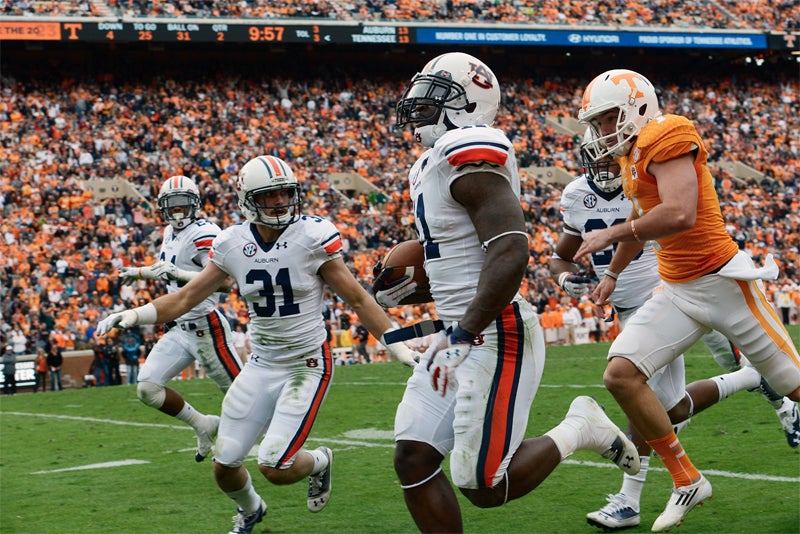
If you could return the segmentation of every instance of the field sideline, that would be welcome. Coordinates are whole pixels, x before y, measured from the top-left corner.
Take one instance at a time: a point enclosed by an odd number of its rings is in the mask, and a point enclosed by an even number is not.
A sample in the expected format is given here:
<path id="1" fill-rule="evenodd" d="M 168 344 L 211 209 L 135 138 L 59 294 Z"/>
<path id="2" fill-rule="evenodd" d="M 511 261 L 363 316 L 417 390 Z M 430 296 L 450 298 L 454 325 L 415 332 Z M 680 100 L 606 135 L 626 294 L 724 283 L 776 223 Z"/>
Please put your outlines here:
<path id="1" fill-rule="evenodd" d="M 139 403 L 133 386 L 111 387 L 0 397 L 0 529 L 3 533 L 54 532 L 228 532 L 235 506 L 214 486 L 209 461 L 199 464 L 193 462 L 194 436 L 188 427 Z M 331 504 L 318 515 L 306 511 L 304 483 L 283 487 L 270 486 L 257 472 L 253 457 L 247 462 L 256 486 L 269 506 L 268 515 L 254 532 L 415 532 L 415 527 L 406 510 L 392 466 L 392 418 L 409 370 L 398 364 L 337 367 L 332 388 L 308 444 L 311 448 L 325 443 L 336 452 Z M 690 514 L 680 532 L 725 533 L 800 533 L 800 449 L 789 449 L 773 409 L 757 394 L 744 392 L 695 417 L 680 437 L 688 452 L 714 485 L 714 499 Z M 617 492 L 622 474 L 594 454 L 580 452 L 568 459 L 534 492 L 499 509 L 479 510 L 461 499 L 466 532 L 504 532 L 591 533 L 600 531 L 586 524 L 584 514 L 604 504 L 605 494 Z M 533 406 L 527 435 L 540 435 L 562 419 L 574 395 L 594 395 L 621 427 L 625 417 L 601 384 L 606 344 L 550 348 L 542 385 Z M 642 526 L 627 532 L 647 532 L 666 502 L 671 483 L 659 460 L 653 459 L 642 502 Z M 218 413 L 221 395 L 209 379 L 172 383 L 197 409 Z M 687 380 L 709 377 L 721 372 L 703 346 L 696 346 L 687 355 Z M 800 337 L 800 327 L 791 327 L 794 340 Z"/>

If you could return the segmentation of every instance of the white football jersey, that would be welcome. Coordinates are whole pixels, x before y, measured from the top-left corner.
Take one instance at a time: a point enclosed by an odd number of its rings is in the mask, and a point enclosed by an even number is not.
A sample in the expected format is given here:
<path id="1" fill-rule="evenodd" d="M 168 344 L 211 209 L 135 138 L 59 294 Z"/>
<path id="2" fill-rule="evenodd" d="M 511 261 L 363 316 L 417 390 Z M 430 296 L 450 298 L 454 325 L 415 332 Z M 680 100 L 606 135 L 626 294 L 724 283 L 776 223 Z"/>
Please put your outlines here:
<path id="1" fill-rule="evenodd" d="M 410 191 L 414 206 L 417 230 L 425 250 L 425 270 L 429 278 L 438 316 L 447 323 L 460 320 L 476 292 L 481 269 L 486 256 L 474 226 L 465 208 L 451 197 L 450 187 L 457 178 L 476 171 L 491 172 L 504 177 L 518 196 L 521 191 L 514 146 L 502 131 L 486 126 L 470 126 L 447 132 L 414 163 L 409 174 Z"/>
<path id="2" fill-rule="evenodd" d="M 248 325 L 253 352 L 256 358 L 251 357 L 250 362 L 257 364 L 261 358 L 273 361 L 286 361 L 319 349 L 327 337 L 322 313 L 324 280 L 318 275 L 319 268 L 325 263 L 342 255 L 342 242 L 337 228 L 328 220 L 311 215 L 303 215 L 298 221 L 288 226 L 276 241 L 268 243 L 264 242 L 251 222 L 241 223 L 225 229 L 214 241 L 210 257 L 211 261 L 235 280 L 240 294 L 247 302 L 250 321 Z"/>
<path id="3" fill-rule="evenodd" d="M 180 269 L 197 272 L 201 271 L 208 261 L 208 255 L 211 249 L 212 241 L 222 231 L 218 225 L 205 219 L 197 219 L 182 230 L 176 233 L 170 224 L 164 228 L 159 260 L 171 262 Z M 202 302 L 185 314 L 177 319 L 178 323 L 207 316 L 215 308 L 220 298 L 221 293 L 213 293 Z M 172 280 L 167 282 L 167 293 L 174 293 L 188 282 Z"/>
<path id="4" fill-rule="evenodd" d="M 561 214 L 565 224 L 580 231 L 583 238 L 587 232 L 608 227 L 626 220 L 632 209 L 632 204 L 620 188 L 615 192 L 607 193 L 602 191 L 583 174 L 566 185 L 561 197 Z M 657 260 L 651 242 L 647 241 L 643 250 L 620 274 L 617 286 L 610 298 L 611 302 L 619 308 L 627 309 L 641 306 L 650 296 L 654 288 L 661 283 L 657 268 Z M 604 272 L 610 263 L 616 244 L 603 250 L 591 254 L 590 258 L 595 272 L 600 279 L 604 276 Z"/>

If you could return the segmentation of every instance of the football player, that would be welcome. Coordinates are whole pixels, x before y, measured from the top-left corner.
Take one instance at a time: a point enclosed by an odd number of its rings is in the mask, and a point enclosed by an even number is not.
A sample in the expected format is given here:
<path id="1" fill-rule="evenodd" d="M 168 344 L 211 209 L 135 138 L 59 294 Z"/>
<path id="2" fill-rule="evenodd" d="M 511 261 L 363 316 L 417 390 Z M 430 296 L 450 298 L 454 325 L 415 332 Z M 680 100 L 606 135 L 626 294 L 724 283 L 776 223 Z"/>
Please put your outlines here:
<path id="1" fill-rule="evenodd" d="M 682 523 L 686 514 L 713 494 L 711 484 L 693 464 L 678 440 L 667 413 L 646 381 L 700 339 L 710 329 L 716 329 L 742 350 L 758 371 L 778 393 L 800 401 L 800 358 L 797 348 L 764 294 L 762 279 L 777 279 L 779 269 L 770 255 L 760 269 L 727 233 L 707 160 L 708 153 L 692 122 L 683 116 L 661 113 L 655 89 L 649 80 L 635 71 L 617 69 L 601 73 L 586 87 L 577 119 L 591 128 L 594 136 L 584 149 L 594 163 L 609 155 L 616 159 L 621 169 L 623 190 L 634 206 L 626 220 L 587 232 L 573 259 L 604 251 L 614 243 L 619 243 L 593 295 L 595 303 L 605 305 L 616 288 L 617 278 L 650 240 L 654 241 L 659 273 L 665 289 L 654 294 L 630 319 L 610 348 L 604 383 L 646 441 L 662 459 L 675 485 L 666 507 L 653 524 L 652 531 L 663 531 Z"/>
<path id="2" fill-rule="evenodd" d="M 165 385 L 190 364 L 199 362 L 224 393 L 241 370 L 242 363 L 233 345 L 233 336 L 227 319 L 216 307 L 222 293 L 214 292 L 195 306 L 166 324 L 166 331 L 149 353 L 139 372 L 137 390 L 138 397 L 143 403 L 192 426 L 197 434 L 196 462 L 203 461 L 211 451 L 219 423 L 219 416 L 201 414 L 175 390 Z M 136 279 L 165 280 L 168 293 L 173 293 L 197 275 L 207 263 L 212 240 L 222 231 L 216 224 L 199 216 L 201 201 L 198 187 L 189 177 L 177 175 L 167 179 L 160 188 L 157 202 L 162 218 L 166 222 L 158 261 L 154 265 L 123 267 L 118 272 L 123 284 L 132 284 Z M 230 284 L 220 289 L 230 289 Z"/>
<path id="3" fill-rule="evenodd" d="M 377 339 L 392 328 L 391 320 L 356 279 L 343 261 L 342 241 L 336 227 L 328 219 L 301 213 L 302 192 L 295 174 L 282 159 L 261 155 L 242 166 L 237 181 L 239 207 L 247 221 L 224 230 L 213 240 L 207 266 L 179 291 L 165 295 L 146 305 L 110 315 L 98 324 L 98 334 L 105 334 L 112 328 L 172 321 L 212 295 L 231 276 L 248 306 L 252 354 L 224 398 L 214 456 L 213 473 L 219 488 L 238 505 L 232 533 L 250 533 L 266 512 L 266 504 L 254 488 L 249 473 L 242 463 L 259 438 L 258 467 L 265 478 L 274 484 L 287 485 L 308 477 L 308 510 L 319 513 L 330 500 L 333 451 L 325 445 L 309 452 L 303 448 L 330 385 L 334 368 L 322 310 L 324 284 L 330 285 L 357 314 L 360 320 Z M 397 359 L 413 367 L 418 356 L 400 341 L 386 347 Z"/>
<path id="4" fill-rule="evenodd" d="M 545 435 L 524 440 L 531 405 L 541 380 L 545 356 L 545 344 L 535 310 L 518 292 L 529 258 L 528 240 L 520 200 L 520 181 L 514 147 L 503 131 L 492 127 L 501 98 L 498 80 L 484 61 L 456 51 L 433 58 L 412 79 L 396 107 L 397 127 L 413 126 L 415 139 L 427 149 L 410 169 L 408 186 L 414 207 L 416 229 L 424 248 L 424 264 L 439 318 L 451 326 L 439 333 L 410 378 L 395 417 L 395 466 L 407 506 L 418 528 L 424 532 L 462 532 L 462 518 L 456 495 L 440 465 L 449 452 L 452 482 L 476 507 L 496 507 L 531 492 L 568 456 L 577 450 L 593 450 L 632 474 L 639 470 L 639 458 L 634 446 L 591 397 L 574 398 L 564 420 Z M 392 295 L 376 295 L 383 302 Z"/>
<path id="5" fill-rule="evenodd" d="M 743 389 L 760 391 L 776 410 L 785 431 L 788 443 L 793 447 L 800 445 L 800 412 L 794 402 L 775 393 L 752 366 L 742 366 L 742 359 L 723 335 L 713 329 L 701 338 L 719 365 L 732 373 L 694 382 L 685 386 L 684 360 L 682 355 L 655 373 L 648 383 L 666 409 L 672 423 L 679 427 L 685 426 L 691 416 Z M 589 290 L 588 279 L 578 274 L 578 266 L 563 258 L 572 258 L 589 231 L 610 226 L 625 220 L 633 207 L 623 192 L 619 167 L 610 156 L 593 162 L 582 149 L 581 154 L 586 174 L 567 184 L 561 196 L 561 210 L 564 226 L 550 263 L 551 274 L 561 288 L 573 298 L 582 298 Z M 633 427 L 627 429 L 639 451 L 642 470 L 636 475 L 624 475 L 622 487 L 618 493 L 608 497 L 608 504 L 599 510 L 587 514 L 587 522 L 606 530 L 617 530 L 637 526 L 640 522 L 640 499 L 649 464 L 650 447 Z M 613 294 L 609 298 L 623 328 L 632 314 L 645 302 L 661 283 L 652 242 L 647 242 L 641 251 L 619 275 Z M 594 272 L 602 279 L 613 255 L 613 246 L 589 255 Z M 583 145 L 588 145 L 592 138 L 592 130 L 587 128 Z"/>

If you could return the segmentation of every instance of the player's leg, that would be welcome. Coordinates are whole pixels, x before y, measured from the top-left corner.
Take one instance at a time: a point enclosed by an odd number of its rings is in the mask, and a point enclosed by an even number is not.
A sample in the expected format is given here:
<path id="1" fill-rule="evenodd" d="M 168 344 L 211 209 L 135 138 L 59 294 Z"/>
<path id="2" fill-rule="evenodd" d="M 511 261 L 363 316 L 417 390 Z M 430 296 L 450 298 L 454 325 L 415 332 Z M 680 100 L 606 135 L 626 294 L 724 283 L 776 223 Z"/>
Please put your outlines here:
<path id="1" fill-rule="evenodd" d="M 263 408 L 270 412 L 266 419 L 265 434 L 259 446 L 258 459 L 259 469 L 266 479 L 277 485 L 289 485 L 307 477 L 309 486 L 307 504 L 310 511 L 319 512 L 327 505 L 331 492 L 331 475 L 333 454 L 330 448 L 323 446 L 311 451 L 302 448 L 315 421 L 331 383 L 334 365 L 329 346 L 325 343 L 315 352 L 289 362 L 266 362 L 259 360 L 258 364 L 251 366 L 263 371 L 264 378 L 258 386 L 269 391 L 268 401 Z M 317 359 L 316 365 L 309 365 L 308 360 Z M 230 395 L 226 395 L 226 404 Z"/>
<path id="2" fill-rule="evenodd" d="M 206 316 L 205 320 L 207 327 L 201 331 L 202 335 L 198 337 L 194 354 L 197 360 L 203 367 L 208 377 L 212 378 L 223 392 L 227 391 L 231 384 L 243 367 L 243 363 L 233 343 L 233 335 L 228 320 L 220 311 L 216 309 Z"/>
<path id="3" fill-rule="evenodd" d="M 681 354 L 706 332 L 707 328 L 683 313 L 670 299 L 667 290 L 654 294 L 635 314 L 612 345 L 609 354 L 609 362 L 604 375 L 604 382 L 630 420 L 660 457 L 671 475 L 675 487 L 666 509 L 652 526 L 656 532 L 680 523 L 687 512 L 697 504 L 711 495 L 710 485 L 694 466 L 678 440 L 666 411 L 647 382 L 659 369 L 675 359 L 675 354 Z M 694 490 L 696 498 L 688 499 L 682 494 Z"/>
<path id="4" fill-rule="evenodd" d="M 640 432 L 629 421 L 628 432 L 638 452 L 641 467 L 637 474 L 624 473 L 622 484 L 618 493 L 607 495 L 607 504 L 598 510 L 588 513 L 586 517 L 589 524 L 608 530 L 620 530 L 640 525 L 640 502 L 649 467 L 650 456 L 652 449 Z M 660 369 L 648 380 L 648 384 L 664 407 L 672 423 L 688 424 L 688 420 L 691 415 L 691 398 L 684 393 L 685 372 L 683 355 Z M 675 433 L 679 428 L 675 426 Z"/>
<path id="5" fill-rule="evenodd" d="M 455 491 L 441 468 L 441 463 L 453 446 L 453 408 L 456 397 L 451 390 L 444 398 L 431 387 L 430 377 L 426 369 L 427 360 L 423 360 L 415 368 L 408 382 L 402 399 L 396 413 L 394 430 L 395 438 L 394 468 L 399 480 L 407 508 L 420 532 L 459 532 L 463 530 L 462 518 Z"/>
<path id="6" fill-rule="evenodd" d="M 196 461 L 202 461 L 210 451 L 213 438 L 216 434 L 219 418 L 214 415 L 206 415 L 198 411 L 182 397 L 178 391 L 166 386 L 167 382 L 179 374 L 183 369 L 195 360 L 190 350 L 194 349 L 193 345 L 188 347 L 185 339 L 189 333 L 175 328 L 168 332 L 156 343 L 139 372 L 139 381 L 137 385 L 137 397 L 145 404 L 190 425 L 198 435 L 198 447 L 195 457 Z"/>
<path id="7" fill-rule="evenodd" d="M 458 384 L 454 424 L 454 447 L 450 457 L 453 482 L 474 505 L 481 507 L 494 507 L 527 494 L 540 485 L 562 460 L 577 450 L 592 450 L 632 473 L 639 470 L 639 461 L 633 445 L 619 428 L 610 421 L 596 401 L 588 397 L 578 397 L 571 403 L 568 413 L 562 422 L 543 436 L 524 440 L 531 405 L 538 389 L 544 365 L 544 341 L 534 312 L 529 306 L 515 303 L 507 308 L 497 323 L 497 332 L 483 336 L 483 344 L 472 349 L 470 356 L 455 372 Z"/>
<path id="8" fill-rule="evenodd" d="M 238 379 L 234 382 L 223 400 L 213 467 L 214 478 L 221 491 L 237 504 L 237 511 L 232 532 L 251 532 L 254 525 L 261 521 L 266 511 L 266 504 L 254 488 L 250 474 L 242 464 L 253 446 L 264 432 L 272 414 L 270 405 L 274 403 L 272 390 L 264 386 L 268 378 L 264 369 L 249 365 L 247 370 L 239 375 Z"/>
<path id="9" fill-rule="evenodd" d="M 763 292 L 763 284 L 759 281 L 744 281 L 727 278 L 717 275 L 710 275 L 679 286 L 674 290 L 679 299 L 678 304 L 688 315 L 708 317 L 711 327 L 719 331 L 734 343 L 775 391 L 795 401 L 800 401 L 800 353 Z M 714 299 L 699 300 L 690 298 L 690 294 L 695 294 L 699 291 L 715 295 Z"/>
<path id="10" fill-rule="evenodd" d="M 788 445 L 793 448 L 800 446 L 800 413 L 795 402 L 777 393 L 762 376 L 756 388 L 747 388 L 751 391 L 757 391 L 770 405 L 775 411 L 784 431 Z M 721 333 L 715 330 L 710 330 L 702 339 L 707 348 L 711 351 L 712 355 L 719 365 L 729 371 L 737 371 L 753 364 Z"/>

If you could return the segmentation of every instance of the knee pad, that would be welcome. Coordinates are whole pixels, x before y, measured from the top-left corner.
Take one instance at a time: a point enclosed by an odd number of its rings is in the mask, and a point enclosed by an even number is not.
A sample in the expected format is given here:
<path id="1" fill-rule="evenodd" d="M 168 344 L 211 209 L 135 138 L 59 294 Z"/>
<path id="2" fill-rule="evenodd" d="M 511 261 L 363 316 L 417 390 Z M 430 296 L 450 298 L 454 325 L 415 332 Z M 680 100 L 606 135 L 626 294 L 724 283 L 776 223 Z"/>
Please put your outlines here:
<path id="1" fill-rule="evenodd" d="M 149 382 L 139 382 L 137 386 L 137 395 L 140 401 L 146 405 L 158 409 L 165 403 L 166 394 L 164 386 Z"/>

